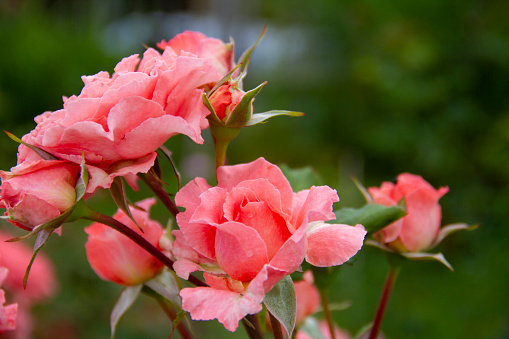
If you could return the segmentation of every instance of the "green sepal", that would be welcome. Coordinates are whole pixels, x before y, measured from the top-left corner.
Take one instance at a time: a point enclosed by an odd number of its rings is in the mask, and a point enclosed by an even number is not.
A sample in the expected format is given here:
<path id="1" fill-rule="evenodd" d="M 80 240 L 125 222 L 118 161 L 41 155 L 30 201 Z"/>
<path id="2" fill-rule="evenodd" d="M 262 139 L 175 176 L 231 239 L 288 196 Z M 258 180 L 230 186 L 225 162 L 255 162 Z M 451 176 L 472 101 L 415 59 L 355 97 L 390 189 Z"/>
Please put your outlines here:
<path id="1" fill-rule="evenodd" d="M 142 289 L 143 284 L 133 286 L 129 286 L 123 289 L 121 293 L 119 298 L 116 303 L 110 317 L 111 334 L 111 338 L 113 338 L 115 333 L 116 327 L 120 319 L 123 315 L 132 305 L 139 295 Z"/>
<path id="2" fill-rule="evenodd" d="M 171 339 L 175 330 L 178 326 L 187 313 L 186 311 L 180 310 L 177 314 L 176 318 L 173 320 L 172 325 L 172 329 L 169 336 L 169 339 Z"/>
<path id="3" fill-rule="evenodd" d="M 171 165 L 175 176 L 177 180 L 178 191 L 181 187 L 181 175 L 176 166 L 174 161 L 173 160 L 172 156 L 172 152 L 167 148 L 163 145 L 161 145 L 158 149 L 164 154 L 169 161 Z"/>
<path id="4" fill-rule="evenodd" d="M 207 114 L 207 118 L 211 124 L 216 124 L 221 125 L 222 123 L 209 100 L 205 92 L 202 95 L 202 99 L 204 104 L 208 109 L 211 112 L 208 116 Z"/>
<path id="5" fill-rule="evenodd" d="M 240 58 L 239 59 L 238 64 L 241 64 L 242 66 L 240 69 L 241 74 L 243 73 L 245 74 L 249 65 L 250 59 L 253 52 L 257 46 L 264 36 L 267 30 L 267 26 L 265 25 L 262 30 L 258 38 L 254 44 L 244 51 Z"/>
<path id="6" fill-rule="evenodd" d="M 272 110 L 267 112 L 257 113 L 252 115 L 251 118 L 244 126 L 249 127 L 247 126 L 252 126 L 258 124 L 264 123 L 269 119 L 276 116 L 282 116 L 284 115 L 292 117 L 297 117 L 304 116 L 305 114 L 301 112 L 290 111 L 282 110 Z"/>
<path id="7" fill-rule="evenodd" d="M 350 225 L 362 224 L 369 233 L 373 233 L 387 226 L 406 215 L 406 211 L 402 208 L 398 206 L 386 206 L 378 204 L 367 204 L 358 209 L 352 208 L 342 208 L 336 211 L 335 210 L 336 219 L 333 223 L 338 223 Z"/>
<path id="8" fill-rule="evenodd" d="M 371 239 L 365 240 L 365 245 L 376 247 L 384 251 L 388 254 L 389 263 L 398 263 L 399 266 L 400 259 L 408 259 L 414 261 L 436 261 L 446 266 L 449 270 L 454 271 L 452 266 L 445 258 L 442 253 L 413 252 L 398 252 L 377 241 Z"/>
<path id="9" fill-rule="evenodd" d="M 241 100 L 234 109 L 229 116 L 227 121 L 225 123 L 226 126 L 232 128 L 241 128 L 245 126 L 250 120 L 253 114 L 253 110 L 252 103 L 256 96 L 261 90 L 265 86 L 266 82 L 263 82 L 262 84 L 244 94 Z"/>
<path id="10" fill-rule="evenodd" d="M 282 325 L 288 334 L 288 337 L 291 338 L 295 327 L 296 319 L 296 294 L 293 282 L 290 276 L 288 275 L 281 280 L 266 294 L 263 302 L 268 310 Z"/>
<path id="11" fill-rule="evenodd" d="M 23 141 L 10 132 L 4 130 L 4 131 L 8 136 L 9 138 L 18 143 L 22 144 L 27 147 L 29 148 L 39 155 L 42 159 L 47 160 L 60 160 L 60 159 L 45 151 L 38 147 L 29 144 Z"/>
<path id="12" fill-rule="evenodd" d="M 38 232 L 36 240 L 34 244 L 34 250 L 32 254 L 32 256 L 28 265 L 26 269 L 25 274 L 23 280 L 23 288 L 26 289 L 26 286 L 30 270 L 37 254 L 39 251 L 44 245 L 53 231 L 55 231 L 53 229 L 47 230 L 42 229 L 44 230 L 42 230 Z"/>
<path id="13" fill-rule="evenodd" d="M 374 204 L 375 202 L 373 198 L 369 193 L 368 191 L 357 178 L 353 177 L 352 176 L 352 180 L 365 199 L 367 204 Z"/>
<path id="14" fill-rule="evenodd" d="M 211 96 L 217 89 L 232 79 L 232 76 L 235 71 L 240 67 L 241 67 L 241 64 L 239 64 L 236 66 L 225 75 L 222 79 L 218 81 L 212 89 L 205 94 L 207 98 Z"/>
<path id="15" fill-rule="evenodd" d="M 81 200 L 84 196 L 89 182 L 89 173 L 86 167 L 84 154 L 82 151 L 82 160 L 80 164 L 80 176 L 77 181 L 75 187 L 76 197 L 75 201 L 77 202 Z"/>
<path id="16" fill-rule="evenodd" d="M 146 281 L 144 284 L 158 294 L 163 297 L 169 300 L 173 304 L 181 308 L 181 299 L 179 294 L 180 290 L 175 276 L 168 268 L 164 268 L 160 273 L 150 280 Z"/>
<path id="17" fill-rule="evenodd" d="M 293 190 L 297 192 L 302 190 L 307 189 L 312 186 L 318 186 L 323 185 L 323 180 L 321 177 L 312 167 L 308 166 L 300 168 L 290 168 L 287 164 L 283 164 L 279 166 L 279 167 L 289 182 Z"/>
<path id="18" fill-rule="evenodd" d="M 130 204 L 127 198 L 125 189 L 125 185 L 122 177 L 115 177 L 109 189 L 112 197 L 116 204 L 118 208 L 124 212 L 136 225 L 143 234 L 142 228 L 138 224 L 132 215 L 131 211 L 129 206 Z"/>
<path id="19" fill-rule="evenodd" d="M 451 234 L 461 230 L 469 230 L 469 231 L 477 229 L 480 226 L 477 224 L 473 225 L 469 225 L 464 223 L 456 223 L 454 224 L 449 224 L 451 225 L 444 226 L 440 229 L 438 234 L 434 241 L 430 247 L 431 248 L 435 247 L 436 246 L 440 243 L 448 236 Z"/>

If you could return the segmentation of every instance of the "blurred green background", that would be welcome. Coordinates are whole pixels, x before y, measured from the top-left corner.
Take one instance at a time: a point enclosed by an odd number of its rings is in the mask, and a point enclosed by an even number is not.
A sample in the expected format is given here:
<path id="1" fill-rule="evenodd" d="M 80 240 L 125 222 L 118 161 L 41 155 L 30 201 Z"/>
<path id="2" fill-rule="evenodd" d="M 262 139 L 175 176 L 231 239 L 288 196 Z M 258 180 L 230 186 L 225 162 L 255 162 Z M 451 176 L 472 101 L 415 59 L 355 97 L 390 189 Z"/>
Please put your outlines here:
<path id="1" fill-rule="evenodd" d="M 404 268 L 396 285 L 383 326 L 387 338 L 509 338 L 509 227 L 509 50 L 509 2 L 501 0 L 482 1 L 426 0 L 405 1 L 271 0 L 236 1 L 220 0 L 131 1 L 0 0 L 0 120 L 2 129 L 21 136 L 34 128 L 33 116 L 62 108 L 62 97 L 80 93 L 82 85 L 80 76 L 110 71 L 121 58 L 144 50 L 143 44 L 152 45 L 185 30 L 198 30 L 212 37 L 235 39 L 237 56 L 256 39 L 264 24 L 268 24 L 268 33 L 254 54 L 244 86 L 247 90 L 266 80 L 268 84 L 257 98 L 254 109 L 258 112 L 279 108 L 306 112 L 303 118 L 275 118 L 265 125 L 247 128 L 230 147 L 229 163 L 249 162 L 261 156 L 274 163 L 285 163 L 292 167 L 313 166 L 328 185 L 338 190 L 341 200 L 337 207 L 363 205 L 363 200 L 349 178 L 354 175 L 367 186 L 377 186 L 403 172 L 418 173 L 435 186 L 449 186 L 450 192 L 442 198 L 443 225 L 455 222 L 481 223 L 479 230 L 454 234 L 438 248 L 455 268 L 454 274 L 437 263 L 411 263 Z M 35 338 L 109 338 L 109 315 L 121 288 L 100 280 L 89 267 L 85 258 L 83 224 L 67 225 L 62 236 L 51 239 L 43 251 L 54 260 L 61 285 L 59 296 L 33 310 L 37 318 Z M 353 333 L 372 320 L 387 270 L 383 256 L 373 248 L 365 248 L 341 272 L 332 295 L 335 301 L 351 300 L 352 307 L 333 314 L 338 324 Z M 170 332 L 170 326 L 155 302 L 142 297 L 120 322 L 117 338 L 166 338 Z M 206 144 L 200 147 L 180 136 L 168 141 L 186 181 L 197 175 L 210 177 L 213 158 L 211 138 L 205 130 Z M 197 323 L 198 338 L 247 338 L 241 327 L 235 334 L 228 333 L 216 321 Z M 16 145 L 6 136 L 0 138 L 0 168 L 6 170 L 15 165 Z M 89 204 L 111 215 L 116 210 L 106 191 L 93 198 Z M 155 217 L 165 224 L 167 218 L 162 207 L 156 206 Z M 144 189 L 131 195 L 134 200 L 150 194 Z M 1 227 L 12 230 L 12 226 L 2 223 Z"/>

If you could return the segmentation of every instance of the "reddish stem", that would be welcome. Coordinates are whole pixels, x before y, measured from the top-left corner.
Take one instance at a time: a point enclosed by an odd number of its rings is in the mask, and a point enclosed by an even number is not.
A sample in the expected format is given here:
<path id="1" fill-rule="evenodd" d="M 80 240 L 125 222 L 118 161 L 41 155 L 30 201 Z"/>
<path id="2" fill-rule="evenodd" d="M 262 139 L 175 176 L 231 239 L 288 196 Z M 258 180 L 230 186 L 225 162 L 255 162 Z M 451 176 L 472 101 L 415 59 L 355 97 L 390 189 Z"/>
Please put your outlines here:
<path id="1" fill-rule="evenodd" d="M 385 311 L 391 294 L 396 280 L 400 270 L 400 267 L 398 266 L 395 267 L 391 265 L 386 279 L 382 295 L 379 304 L 371 330 L 370 334 L 369 339 L 376 339 L 378 336 Z"/>

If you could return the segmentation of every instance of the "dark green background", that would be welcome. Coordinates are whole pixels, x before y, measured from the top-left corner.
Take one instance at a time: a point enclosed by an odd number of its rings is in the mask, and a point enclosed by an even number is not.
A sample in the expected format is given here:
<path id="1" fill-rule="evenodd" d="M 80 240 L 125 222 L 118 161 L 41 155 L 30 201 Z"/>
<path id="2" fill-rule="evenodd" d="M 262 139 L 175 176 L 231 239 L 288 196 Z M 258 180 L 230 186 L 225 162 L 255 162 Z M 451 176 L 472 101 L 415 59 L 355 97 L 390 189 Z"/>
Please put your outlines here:
<path id="1" fill-rule="evenodd" d="M 509 5 L 508 1 L 400 0 L 379 1 L 295 0 L 221 1 L 27 1 L 1 0 L 0 5 L 0 126 L 21 137 L 35 126 L 33 116 L 62 108 L 61 95 L 78 94 L 82 86 L 80 75 L 91 75 L 103 70 L 111 72 L 120 58 L 143 51 L 142 42 L 151 45 L 189 28 L 226 40 L 231 36 L 237 41 L 236 55 L 253 42 L 265 23 L 269 31 L 254 55 L 244 87 L 248 90 L 267 79 L 268 83 L 255 102 L 256 112 L 279 108 L 306 112 L 303 118 L 275 118 L 265 125 L 247 128 L 230 147 L 229 163 L 249 162 L 262 155 L 272 163 L 285 163 L 292 167 L 313 166 L 329 186 L 337 189 L 342 201 L 337 206 L 359 206 L 364 202 L 349 179 L 353 174 L 367 186 L 377 186 L 404 171 L 421 175 L 436 187 L 449 185 L 450 191 L 442 200 L 444 225 L 455 222 L 481 223 L 479 230 L 455 234 L 438 248 L 456 269 L 453 274 L 437 263 L 412 263 L 404 267 L 396 286 L 383 327 L 388 338 L 509 338 L 509 248 L 508 244 L 509 120 Z M 98 279 L 85 261 L 83 224 L 65 226 L 63 237 L 52 239 L 44 251 L 54 260 L 61 283 L 60 294 L 52 301 L 35 309 L 38 318 L 36 337 L 108 338 L 110 312 L 121 288 Z M 351 300 L 351 308 L 333 314 L 338 324 L 353 333 L 372 320 L 387 266 L 379 251 L 366 247 L 341 273 L 334 287 L 334 301 Z M 118 338 L 167 338 L 169 326 L 155 302 L 143 297 L 119 324 Z M 206 145 L 198 146 L 180 136 L 167 142 L 187 180 L 202 168 L 186 169 L 190 152 L 211 160 L 212 148 L 208 131 L 204 131 Z M 5 136 L 0 138 L 0 167 L 6 170 L 15 164 L 16 145 Z M 200 337 L 245 337 L 243 329 L 230 336 L 216 321 L 199 324 Z M 116 210 L 106 191 L 95 196 L 89 204 L 110 214 Z M 164 210 L 157 205 L 154 216 L 166 224 Z M 146 189 L 131 195 L 135 199 L 149 195 Z"/>

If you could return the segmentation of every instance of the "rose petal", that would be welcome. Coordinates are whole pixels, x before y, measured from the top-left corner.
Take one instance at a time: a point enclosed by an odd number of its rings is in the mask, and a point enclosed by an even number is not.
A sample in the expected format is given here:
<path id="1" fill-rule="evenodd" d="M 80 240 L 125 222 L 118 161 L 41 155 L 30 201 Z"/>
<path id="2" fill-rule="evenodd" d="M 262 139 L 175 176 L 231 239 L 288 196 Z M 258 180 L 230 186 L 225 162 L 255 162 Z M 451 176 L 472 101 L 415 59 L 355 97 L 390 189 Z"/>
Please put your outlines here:
<path id="1" fill-rule="evenodd" d="M 315 266 L 322 267 L 326 267 L 340 265 L 347 261 L 359 251 L 363 244 L 364 238 L 367 232 L 362 225 L 352 226 L 340 224 L 327 224 L 323 223 L 315 226 L 308 231 L 307 238 L 308 242 L 306 256 L 306 261 Z"/>

